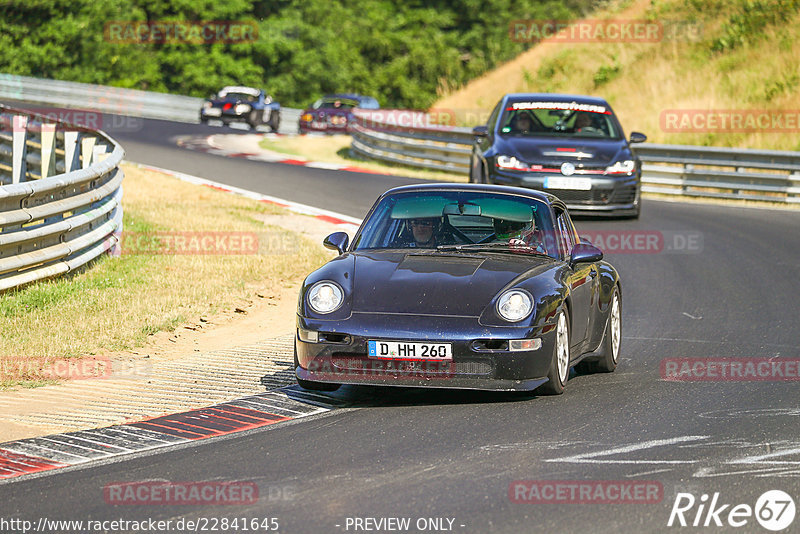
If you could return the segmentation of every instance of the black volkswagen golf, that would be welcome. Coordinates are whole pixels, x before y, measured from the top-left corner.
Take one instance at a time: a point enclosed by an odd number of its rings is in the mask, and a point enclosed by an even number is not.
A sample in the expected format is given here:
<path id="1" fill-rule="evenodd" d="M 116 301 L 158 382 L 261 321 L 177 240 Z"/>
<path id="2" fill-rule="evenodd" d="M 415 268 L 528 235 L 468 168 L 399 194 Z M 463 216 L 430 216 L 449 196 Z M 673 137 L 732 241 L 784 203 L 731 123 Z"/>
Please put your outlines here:
<path id="1" fill-rule="evenodd" d="M 491 112 L 487 125 L 474 127 L 475 140 L 471 157 L 470 182 L 522 186 L 550 192 L 565 202 L 573 214 L 611 215 L 638 218 L 641 210 L 640 193 L 641 163 L 631 149 L 629 144 L 646 141 L 646 135 L 633 131 L 628 141 L 608 102 L 600 98 L 574 95 L 517 93 L 505 95 Z"/>

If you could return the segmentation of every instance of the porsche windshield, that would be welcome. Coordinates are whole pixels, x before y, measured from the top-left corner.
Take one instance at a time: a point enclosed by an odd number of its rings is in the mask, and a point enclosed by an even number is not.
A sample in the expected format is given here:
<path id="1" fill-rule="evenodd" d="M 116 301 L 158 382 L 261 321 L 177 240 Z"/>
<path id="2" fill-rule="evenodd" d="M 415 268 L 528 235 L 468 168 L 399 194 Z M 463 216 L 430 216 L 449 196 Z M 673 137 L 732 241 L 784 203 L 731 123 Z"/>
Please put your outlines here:
<path id="1" fill-rule="evenodd" d="M 555 137 L 571 137 L 620 140 L 621 132 L 617 122 L 609 109 L 600 105 L 552 102 L 517 102 L 509 105 L 500 118 L 499 133 L 506 136 Z"/>
<path id="2" fill-rule="evenodd" d="M 556 257 L 556 246 L 548 241 L 548 236 L 553 236 L 553 225 L 548 204 L 537 199 L 521 196 L 482 192 L 447 191 L 401 193 L 384 198 L 378 205 L 354 242 L 354 250 L 375 249 L 425 249 L 533 253 L 546 254 Z M 500 244 L 513 247 L 496 246 Z"/>

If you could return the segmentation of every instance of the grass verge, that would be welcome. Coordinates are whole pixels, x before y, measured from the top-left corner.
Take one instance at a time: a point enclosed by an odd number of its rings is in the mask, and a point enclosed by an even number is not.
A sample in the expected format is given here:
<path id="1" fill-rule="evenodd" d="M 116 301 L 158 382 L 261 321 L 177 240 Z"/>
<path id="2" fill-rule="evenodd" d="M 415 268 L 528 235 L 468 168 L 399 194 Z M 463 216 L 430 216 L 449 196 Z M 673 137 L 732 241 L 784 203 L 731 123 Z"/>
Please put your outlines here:
<path id="1" fill-rule="evenodd" d="M 259 142 L 260 146 L 266 150 L 304 158 L 308 160 L 354 166 L 387 174 L 440 181 L 453 182 L 467 182 L 467 176 L 430 170 L 417 169 L 387 162 L 381 162 L 359 158 L 350 154 L 349 150 L 351 139 L 349 135 L 327 135 L 323 136 L 309 135 L 296 136 L 268 137 Z"/>
<path id="2" fill-rule="evenodd" d="M 259 216 L 284 212 L 280 208 L 179 181 L 166 175 L 125 165 L 124 199 L 124 237 L 134 234 L 147 240 L 159 239 L 158 232 L 177 232 L 186 237 L 209 235 L 213 232 L 237 232 L 256 237 L 259 252 L 251 254 L 126 254 L 126 247 L 119 258 L 103 257 L 82 273 L 38 283 L 2 294 L 0 301 L 0 390 L 18 386 L 33 387 L 52 382 L 47 372 L 57 361 L 77 359 L 104 351 L 125 350 L 143 345 L 150 335 L 235 306 L 236 302 L 257 293 L 269 295 L 297 281 L 327 260 L 323 250 L 300 235 L 259 222 Z"/>

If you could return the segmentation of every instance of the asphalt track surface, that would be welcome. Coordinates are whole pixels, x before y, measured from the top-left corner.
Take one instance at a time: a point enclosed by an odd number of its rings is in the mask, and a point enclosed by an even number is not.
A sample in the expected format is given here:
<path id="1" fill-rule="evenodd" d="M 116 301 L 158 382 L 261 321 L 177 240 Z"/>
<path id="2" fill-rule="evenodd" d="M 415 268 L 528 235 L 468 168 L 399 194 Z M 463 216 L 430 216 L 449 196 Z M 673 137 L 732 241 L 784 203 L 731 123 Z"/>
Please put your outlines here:
<path id="1" fill-rule="evenodd" d="M 452 518 L 451 531 L 469 533 L 553 532 L 766 532 L 751 515 L 740 529 L 727 526 L 728 512 L 737 504 L 753 506 L 766 490 L 783 490 L 800 505 L 800 394 L 797 381 L 662 381 L 659 367 L 665 358 L 800 358 L 800 212 L 646 201 L 640 221 L 576 221 L 580 232 L 657 230 L 665 233 L 664 249 L 653 253 L 611 253 L 606 256 L 620 271 L 623 282 L 623 339 L 621 364 L 614 374 L 572 375 L 565 394 L 557 397 L 454 391 L 345 387 L 335 394 L 350 406 L 293 423 L 21 479 L 0 485 L 0 518 L 111 520 L 115 519 L 278 518 L 281 533 L 390 532 L 354 528 L 353 518 L 411 518 L 410 532 L 436 531 L 417 529 L 418 518 Z M 163 167 L 354 216 L 363 216 L 378 194 L 390 187 L 419 180 L 246 161 L 181 150 L 169 141 L 171 136 L 222 132 L 219 128 L 144 121 L 142 130 L 109 132 L 123 143 L 129 160 Z M 262 495 L 256 504 L 233 506 L 113 506 L 105 503 L 102 489 L 108 483 L 145 480 L 199 481 L 255 481 Z M 508 487 L 515 481 L 654 481 L 663 488 L 660 503 L 511 503 Z M 692 524 L 702 495 L 719 492 L 718 505 L 730 504 L 719 516 L 725 527 L 666 527 L 677 493 L 692 493 L 698 502 L 684 516 Z M 678 251 L 682 240 L 673 236 L 701 236 L 691 251 Z M 784 532 L 800 532 L 799 516 Z"/>

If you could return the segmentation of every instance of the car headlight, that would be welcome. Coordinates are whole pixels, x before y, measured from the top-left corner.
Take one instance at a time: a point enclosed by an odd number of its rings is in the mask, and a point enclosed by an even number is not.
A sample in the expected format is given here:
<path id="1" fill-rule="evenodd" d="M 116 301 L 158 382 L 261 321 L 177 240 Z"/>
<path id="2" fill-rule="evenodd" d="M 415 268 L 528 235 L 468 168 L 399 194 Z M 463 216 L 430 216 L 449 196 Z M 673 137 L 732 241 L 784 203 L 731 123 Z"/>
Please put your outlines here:
<path id="1" fill-rule="evenodd" d="M 635 162 L 632 160 L 625 160 L 623 161 L 618 161 L 612 165 L 607 167 L 605 171 L 606 174 L 628 174 L 634 171 L 635 166 Z"/>
<path id="2" fill-rule="evenodd" d="M 520 290 L 509 290 L 501 295 L 497 302 L 497 310 L 499 315 L 504 319 L 511 322 L 517 322 L 527 317 L 531 312 L 533 307 L 531 297 L 527 292 Z"/>
<path id="3" fill-rule="evenodd" d="M 307 301 L 309 305 L 315 312 L 323 314 L 331 313 L 340 307 L 343 301 L 343 292 L 339 285 L 331 281 L 322 281 L 316 283 L 308 290 L 307 297 Z"/>
<path id="4" fill-rule="evenodd" d="M 250 111 L 250 105 L 246 104 L 237 104 L 233 110 L 237 113 L 245 113 L 249 111 Z"/>
<path id="5" fill-rule="evenodd" d="M 527 169 L 527 166 L 515 157 L 511 156 L 504 155 L 500 155 L 496 157 L 496 165 L 501 168 L 514 169 L 519 170 L 523 170 Z"/>
<path id="6" fill-rule="evenodd" d="M 312 122 L 313 118 L 314 117 L 310 114 L 307 113 L 302 115 L 300 120 L 303 122 Z"/>
<path id="7" fill-rule="evenodd" d="M 205 101 L 203 105 L 203 108 L 207 109 L 212 107 L 212 103 L 209 101 Z"/>

